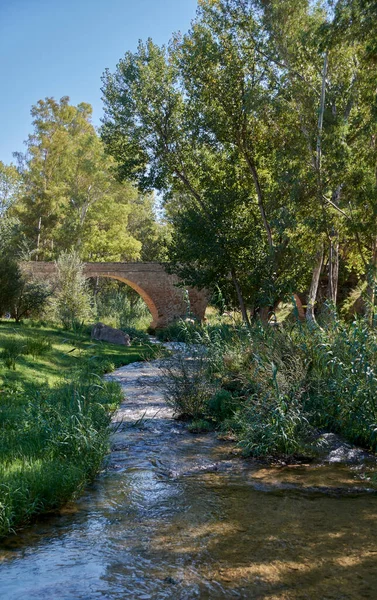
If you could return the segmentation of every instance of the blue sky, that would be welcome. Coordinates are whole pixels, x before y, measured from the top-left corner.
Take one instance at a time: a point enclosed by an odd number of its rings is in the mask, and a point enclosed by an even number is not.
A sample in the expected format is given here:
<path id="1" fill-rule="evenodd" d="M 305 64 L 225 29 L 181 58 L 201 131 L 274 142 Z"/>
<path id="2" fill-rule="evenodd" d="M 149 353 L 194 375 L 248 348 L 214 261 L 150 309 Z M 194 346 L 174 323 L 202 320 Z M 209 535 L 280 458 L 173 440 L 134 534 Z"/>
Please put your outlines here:
<path id="1" fill-rule="evenodd" d="M 197 0 L 0 0 L 0 66 L 1 80 L 0 103 L 0 161 L 11 163 L 13 151 L 24 151 L 23 142 L 32 131 L 30 109 L 39 99 L 52 96 L 58 99 L 66 95 L 70 97 L 73 105 L 83 101 L 93 104 L 93 123 L 99 126 L 102 113 L 101 91 L 101 75 L 107 66 L 113 71 L 119 59 L 128 50 L 134 50 L 139 39 L 150 37 L 157 43 L 162 44 L 168 41 L 173 31 L 186 31 L 195 13 Z"/>

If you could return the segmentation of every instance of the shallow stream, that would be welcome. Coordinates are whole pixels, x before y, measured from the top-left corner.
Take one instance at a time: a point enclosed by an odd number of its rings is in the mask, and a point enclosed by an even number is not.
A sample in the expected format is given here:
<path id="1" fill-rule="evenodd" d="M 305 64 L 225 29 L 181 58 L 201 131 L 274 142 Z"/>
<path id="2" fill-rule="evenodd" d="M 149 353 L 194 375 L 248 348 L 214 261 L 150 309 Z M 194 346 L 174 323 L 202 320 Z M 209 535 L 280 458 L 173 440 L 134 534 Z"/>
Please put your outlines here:
<path id="1" fill-rule="evenodd" d="M 124 387 L 126 399 L 115 417 L 111 456 L 105 469 L 77 502 L 65 507 L 59 514 L 43 519 L 17 536 L 11 537 L 0 548 L 0 599 L 8 600 L 149 599 L 235 598 L 298 599 L 344 599 L 377 598 L 377 497 L 369 482 L 361 479 L 359 468 L 337 465 L 299 465 L 268 467 L 239 458 L 232 443 L 217 440 L 215 435 L 196 435 L 188 433 L 184 424 L 174 420 L 158 388 L 158 362 L 136 363 L 117 370 L 113 375 Z"/>

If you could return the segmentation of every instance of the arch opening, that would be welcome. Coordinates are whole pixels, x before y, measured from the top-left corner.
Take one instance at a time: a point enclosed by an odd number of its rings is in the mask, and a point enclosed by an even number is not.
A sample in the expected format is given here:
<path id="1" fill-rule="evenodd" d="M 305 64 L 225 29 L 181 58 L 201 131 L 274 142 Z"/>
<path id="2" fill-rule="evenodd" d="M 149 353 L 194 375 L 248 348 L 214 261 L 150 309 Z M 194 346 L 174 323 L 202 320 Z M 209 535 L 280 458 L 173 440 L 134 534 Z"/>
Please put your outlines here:
<path id="1" fill-rule="evenodd" d="M 122 276 L 100 273 L 91 273 L 86 274 L 86 278 L 92 280 L 93 282 L 97 282 L 101 279 L 106 279 L 120 282 L 125 285 L 125 287 L 130 289 L 136 292 L 138 298 L 140 298 L 145 306 L 149 319 L 151 319 L 150 327 L 155 327 L 154 324 L 158 322 L 158 310 L 152 298 L 138 285 L 134 282 Z M 93 286 L 94 296 L 98 293 L 96 290 L 96 283 Z M 101 290 L 102 294 L 103 290 Z"/>

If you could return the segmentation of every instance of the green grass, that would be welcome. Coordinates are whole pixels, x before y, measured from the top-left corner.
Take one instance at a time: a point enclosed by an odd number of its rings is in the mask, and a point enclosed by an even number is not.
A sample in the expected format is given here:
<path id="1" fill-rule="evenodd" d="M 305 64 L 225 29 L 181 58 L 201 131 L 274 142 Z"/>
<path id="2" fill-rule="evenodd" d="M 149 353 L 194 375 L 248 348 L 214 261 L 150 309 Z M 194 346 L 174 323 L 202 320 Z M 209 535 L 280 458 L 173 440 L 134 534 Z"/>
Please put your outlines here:
<path id="1" fill-rule="evenodd" d="M 125 347 L 91 340 L 88 334 L 69 332 L 50 327 L 42 327 L 36 328 L 25 325 L 18 325 L 13 322 L 0 322 L 0 350 L 6 341 L 16 337 L 24 337 L 41 338 L 50 342 L 51 350 L 44 355 L 35 357 L 28 355 L 22 355 L 17 358 L 15 371 L 5 367 L 4 362 L 0 360 L 0 386 L 7 382 L 18 382 L 34 384 L 45 384 L 52 386 L 60 382 L 74 369 L 78 368 L 89 359 L 95 363 L 101 361 L 111 363 L 116 368 L 137 361 L 152 358 L 154 350 L 146 345 Z"/>
<path id="2" fill-rule="evenodd" d="M 26 524 L 38 514 L 54 510 L 80 493 L 86 483 L 92 479 L 98 471 L 108 450 L 109 428 L 112 412 L 120 403 L 122 396 L 119 384 L 103 381 L 102 374 L 116 367 L 153 356 L 154 350 L 146 346 L 125 347 L 90 341 L 89 334 L 76 334 L 47 327 L 35 328 L 0 322 L 0 538 Z"/>

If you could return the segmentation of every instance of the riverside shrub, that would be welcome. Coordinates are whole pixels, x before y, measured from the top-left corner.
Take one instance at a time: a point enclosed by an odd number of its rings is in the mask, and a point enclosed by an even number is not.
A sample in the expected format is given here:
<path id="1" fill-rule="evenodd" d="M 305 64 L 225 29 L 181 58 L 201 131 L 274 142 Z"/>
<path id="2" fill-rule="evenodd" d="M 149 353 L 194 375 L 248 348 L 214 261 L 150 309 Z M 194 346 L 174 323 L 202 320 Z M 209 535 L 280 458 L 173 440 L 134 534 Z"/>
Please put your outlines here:
<path id="1" fill-rule="evenodd" d="M 245 453 L 255 455 L 292 454 L 303 447 L 313 428 L 320 428 L 340 434 L 350 441 L 377 451 L 377 334 L 362 318 L 346 324 L 334 316 L 323 329 L 310 329 L 300 323 L 281 329 L 263 326 L 258 322 L 252 328 L 238 327 L 204 327 L 195 333 L 195 344 L 206 346 L 206 358 L 199 373 L 188 374 L 181 381 L 175 377 L 175 392 L 170 401 L 178 407 L 188 390 L 194 389 L 190 384 L 190 376 L 207 391 L 207 400 L 200 402 L 190 414 L 193 418 L 201 417 L 214 419 L 220 427 L 232 429 Z"/>

